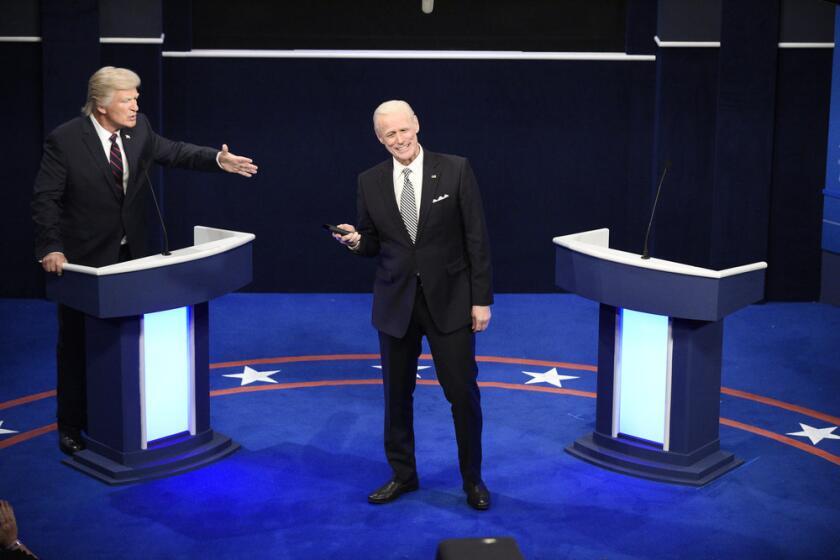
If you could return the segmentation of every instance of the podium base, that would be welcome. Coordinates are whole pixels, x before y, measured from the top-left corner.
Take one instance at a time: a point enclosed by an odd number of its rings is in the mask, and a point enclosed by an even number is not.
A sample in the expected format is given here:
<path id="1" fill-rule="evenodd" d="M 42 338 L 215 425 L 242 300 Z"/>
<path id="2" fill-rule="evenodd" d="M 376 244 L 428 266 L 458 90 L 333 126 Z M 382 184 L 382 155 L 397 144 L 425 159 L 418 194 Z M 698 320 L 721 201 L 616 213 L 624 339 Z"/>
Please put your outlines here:
<path id="1" fill-rule="evenodd" d="M 187 445 L 182 447 L 183 451 L 179 450 L 177 446 L 172 446 L 171 452 L 164 457 L 157 456 L 154 460 L 129 465 L 120 463 L 89 449 L 84 450 L 64 459 L 63 463 L 92 477 L 111 485 L 129 484 L 173 475 L 199 468 L 225 457 L 238 450 L 240 446 L 225 435 L 215 432 L 209 440 L 197 446 Z"/>
<path id="2" fill-rule="evenodd" d="M 639 456 L 636 444 L 615 439 L 611 439 L 609 447 L 598 443 L 596 439 L 603 437 L 591 433 L 580 438 L 564 450 L 578 458 L 609 470 L 642 478 L 663 482 L 694 486 L 702 486 L 743 464 L 743 460 L 737 458 L 734 454 L 718 449 L 695 461 L 685 464 L 683 456 L 659 450 L 655 453 L 646 452 L 644 457 Z"/>

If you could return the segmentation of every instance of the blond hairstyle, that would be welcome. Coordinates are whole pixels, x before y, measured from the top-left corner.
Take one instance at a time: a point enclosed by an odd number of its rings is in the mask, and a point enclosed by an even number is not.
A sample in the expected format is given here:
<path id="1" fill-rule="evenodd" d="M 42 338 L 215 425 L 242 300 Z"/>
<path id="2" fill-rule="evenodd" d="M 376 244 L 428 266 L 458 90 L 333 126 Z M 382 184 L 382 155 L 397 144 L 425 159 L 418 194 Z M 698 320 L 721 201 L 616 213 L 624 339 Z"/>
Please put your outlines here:
<path id="1" fill-rule="evenodd" d="M 377 128 L 377 119 L 379 116 L 396 113 L 406 113 L 411 117 L 415 117 L 415 113 L 411 107 L 406 101 L 400 100 L 390 100 L 382 103 L 376 108 L 373 114 L 373 123 L 375 132 L 378 134 L 379 132 Z"/>
<path id="2" fill-rule="evenodd" d="M 117 68 L 110 65 L 99 69 L 89 78 L 86 103 L 81 110 L 83 114 L 89 116 L 94 112 L 97 106 L 106 106 L 110 103 L 116 90 L 128 90 L 138 88 L 141 82 L 140 78 L 134 71 L 124 68 Z"/>

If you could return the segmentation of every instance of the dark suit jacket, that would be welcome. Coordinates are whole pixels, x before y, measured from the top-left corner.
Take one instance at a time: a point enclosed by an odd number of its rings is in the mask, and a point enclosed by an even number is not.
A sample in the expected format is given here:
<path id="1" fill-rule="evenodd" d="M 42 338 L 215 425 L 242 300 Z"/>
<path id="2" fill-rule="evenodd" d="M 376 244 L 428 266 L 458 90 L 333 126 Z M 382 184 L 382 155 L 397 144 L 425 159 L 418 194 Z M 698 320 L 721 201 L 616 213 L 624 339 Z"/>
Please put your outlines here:
<path id="1" fill-rule="evenodd" d="M 169 140 L 156 134 L 143 114 L 138 114 L 136 127 L 121 132 L 125 154 L 128 161 L 129 179 L 124 201 L 120 204 L 107 158 L 95 129 L 88 116 L 78 117 L 57 127 L 46 139 L 40 168 L 36 178 L 31 206 L 36 231 L 35 254 L 39 259 L 51 252 L 61 251 L 70 263 L 98 267 L 117 263 L 122 233 L 126 234 L 132 258 L 147 255 L 145 225 L 146 203 L 149 187 L 144 174 L 154 162 L 164 165 L 211 171 L 220 170 L 215 160 L 217 150 Z"/>
<path id="2" fill-rule="evenodd" d="M 358 230 L 362 235 L 357 253 L 366 256 L 380 256 L 374 285 L 373 324 L 378 330 L 400 339 L 406 333 L 413 309 L 419 272 L 425 298 L 436 326 L 445 334 L 471 324 L 471 305 L 489 305 L 493 303 L 492 280 L 489 246 L 481 198 L 476 180 L 468 161 L 461 157 L 424 151 L 423 181 L 416 244 L 412 244 L 399 212 L 394 190 L 392 158 L 360 174 L 358 180 Z"/>

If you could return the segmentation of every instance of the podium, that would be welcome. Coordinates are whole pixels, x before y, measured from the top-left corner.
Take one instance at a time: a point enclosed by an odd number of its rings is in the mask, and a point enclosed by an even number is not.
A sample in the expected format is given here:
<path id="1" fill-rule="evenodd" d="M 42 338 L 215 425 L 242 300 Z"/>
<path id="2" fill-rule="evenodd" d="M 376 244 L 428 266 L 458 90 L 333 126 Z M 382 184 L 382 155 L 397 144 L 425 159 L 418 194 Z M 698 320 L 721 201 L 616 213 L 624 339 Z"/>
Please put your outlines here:
<path id="1" fill-rule="evenodd" d="M 82 436 L 87 448 L 65 459 L 63 463 L 109 484 L 123 484 L 166 476 L 197 468 L 231 454 L 240 447 L 228 437 L 210 429 L 209 392 L 208 301 L 249 284 L 252 278 L 252 234 L 195 226 L 193 246 L 173 251 L 169 256 L 157 255 L 97 268 L 65 263 L 62 276 L 47 276 L 47 298 L 85 313 L 88 428 Z"/>
<path id="2" fill-rule="evenodd" d="M 742 460 L 719 448 L 719 426 L 723 317 L 763 298 L 766 263 L 760 262 L 718 271 L 657 259 L 643 259 L 638 255 L 609 248 L 609 229 L 600 229 L 555 238 L 556 252 L 555 278 L 557 287 L 600 303 L 596 413 L 595 430 L 572 443 L 565 450 L 576 457 L 614 471 L 660 481 L 701 486 L 742 464 Z"/>

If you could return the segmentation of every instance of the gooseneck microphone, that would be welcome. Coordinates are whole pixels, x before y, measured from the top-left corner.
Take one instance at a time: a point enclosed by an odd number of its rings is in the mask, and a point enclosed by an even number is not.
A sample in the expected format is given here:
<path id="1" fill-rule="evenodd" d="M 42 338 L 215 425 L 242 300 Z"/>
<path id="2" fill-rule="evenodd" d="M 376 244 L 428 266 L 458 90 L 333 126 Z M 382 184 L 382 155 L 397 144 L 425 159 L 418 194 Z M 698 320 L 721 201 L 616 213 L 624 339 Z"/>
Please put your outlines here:
<path id="1" fill-rule="evenodd" d="M 154 189 L 146 168 L 144 168 L 144 172 L 152 197 L 162 231 L 164 240 L 164 249 L 161 254 L 168 257 L 171 254 L 169 250 L 169 244 L 167 231 L 156 197 Z"/>
<path id="2" fill-rule="evenodd" d="M 641 257 L 643 259 L 650 259 L 648 244 L 650 233 L 662 187 L 667 171 L 671 164 L 671 161 L 666 161 L 660 178 L 655 198 L 652 209 L 651 214 L 644 241 L 643 251 Z"/>

